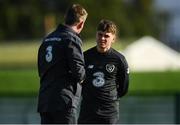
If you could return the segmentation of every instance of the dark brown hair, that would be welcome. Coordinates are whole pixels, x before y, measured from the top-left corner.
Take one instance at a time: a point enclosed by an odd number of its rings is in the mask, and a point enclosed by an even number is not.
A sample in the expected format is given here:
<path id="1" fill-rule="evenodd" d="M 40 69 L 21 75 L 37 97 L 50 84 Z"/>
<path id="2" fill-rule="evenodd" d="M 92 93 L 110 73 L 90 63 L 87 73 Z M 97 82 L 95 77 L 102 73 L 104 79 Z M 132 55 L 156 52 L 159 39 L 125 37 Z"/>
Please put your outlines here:
<path id="1" fill-rule="evenodd" d="M 108 32 L 114 34 L 116 37 L 117 32 L 117 28 L 114 22 L 111 22 L 113 21 L 102 19 L 104 20 L 101 20 L 97 28 L 97 32 L 98 31 Z"/>

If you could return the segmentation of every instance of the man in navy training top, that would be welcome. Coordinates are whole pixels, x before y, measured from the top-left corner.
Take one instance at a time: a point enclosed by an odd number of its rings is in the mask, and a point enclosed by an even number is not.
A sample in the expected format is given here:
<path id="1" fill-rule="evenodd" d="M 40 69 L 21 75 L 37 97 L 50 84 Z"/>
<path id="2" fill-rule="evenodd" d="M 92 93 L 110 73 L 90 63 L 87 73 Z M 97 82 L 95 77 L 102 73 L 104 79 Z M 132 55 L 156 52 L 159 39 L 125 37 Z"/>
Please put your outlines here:
<path id="1" fill-rule="evenodd" d="M 97 45 L 84 52 L 85 62 L 86 74 L 86 78 L 83 84 L 82 93 L 82 100 L 81 104 L 79 117 L 78 122 L 80 124 L 114 124 L 118 122 L 119 116 L 119 99 L 126 94 L 128 90 L 129 78 L 129 72 L 128 65 L 124 56 L 119 52 L 110 47 L 114 43 L 116 38 L 117 30 L 116 25 L 112 21 L 106 20 L 101 20 L 97 28 L 96 39 Z"/>
<path id="2" fill-rule="evenodd" d="M 82 48 L 81 49 L 82 43 L 81 39 L 79 35 L 84 26 L 85 21 L 88 15 L 86 11 L 81 5 L 77 4 L 73 4 L 67 11 L 65 18 L 65 23 L 58 26 L 57 29 L 45 37 L 39 49 L 38 54 L 38 71 L 40 79 L 40 85 L 38 101 L 38 111 L 40 114 L 42 124 L 61 124 L 59 123 L 68 124 L 72 124 L 77 123 L 77 116 L 76 112 L 80 98 L 82 88 L 80 84 L 82 83 L 85 78 L 85 74 L 84 59 Z"/>

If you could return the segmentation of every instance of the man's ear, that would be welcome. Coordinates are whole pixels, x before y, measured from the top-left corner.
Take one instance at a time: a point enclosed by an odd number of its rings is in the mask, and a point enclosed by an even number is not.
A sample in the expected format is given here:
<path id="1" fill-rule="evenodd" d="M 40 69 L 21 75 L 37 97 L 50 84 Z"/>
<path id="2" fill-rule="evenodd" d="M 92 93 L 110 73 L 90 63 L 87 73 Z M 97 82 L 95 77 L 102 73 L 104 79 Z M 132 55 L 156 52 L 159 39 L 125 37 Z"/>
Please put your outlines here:
<path id="1" fill-rule="evenodd" d="M 112 42 L 113 43 L 114 43 L 116 39 L 115 35 Z"/>
<path id="2" fill-rule="evenodd" d="M 83 26 L 84 22 L 82 21 L 78 23 L 77 28 L 77 29 L 81 29 Z"/>

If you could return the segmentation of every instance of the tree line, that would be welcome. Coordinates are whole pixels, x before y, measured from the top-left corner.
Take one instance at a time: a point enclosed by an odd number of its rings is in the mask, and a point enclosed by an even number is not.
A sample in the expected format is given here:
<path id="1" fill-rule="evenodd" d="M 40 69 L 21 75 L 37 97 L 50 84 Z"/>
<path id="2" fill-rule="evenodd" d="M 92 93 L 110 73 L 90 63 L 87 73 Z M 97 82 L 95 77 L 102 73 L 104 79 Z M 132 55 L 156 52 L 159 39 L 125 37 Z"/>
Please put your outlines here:
<path id="1" fill-rule="evenodd" d="M 158 37 L 161 29 L 158 24 L 159 23 L 155 15 L 155 11 L 153 9 L 153 0 L 78 0 L 74 1 L 70 0 L 18 0 L 0 0 L 0 6 L 1 10 L 0 13 L 0 40 L 26 39 L 31 39 L 40 38 L 55 28 L 59 23 L 63 22 L 63 17 L 67 7 L 73 3 L 79 3 L 83 5 L 87 10 L 89 14 L 86 22 L 85 27 L 82 33 L 82 37 L 87 38 L 94 38 L 97 24 L 102 19 L 108 19 L 112 20 L 117 24 L 119 31 L 119 37 L 136 37 L 146 35 L 151 35 L 155 37 Z"/>

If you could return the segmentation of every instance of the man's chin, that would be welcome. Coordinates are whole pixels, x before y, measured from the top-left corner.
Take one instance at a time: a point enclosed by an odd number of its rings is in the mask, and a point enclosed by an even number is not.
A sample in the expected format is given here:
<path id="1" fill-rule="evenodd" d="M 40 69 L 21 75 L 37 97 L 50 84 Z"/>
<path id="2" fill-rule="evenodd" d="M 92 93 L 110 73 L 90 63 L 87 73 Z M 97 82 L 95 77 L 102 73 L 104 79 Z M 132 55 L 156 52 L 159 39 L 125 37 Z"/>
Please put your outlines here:
<path id="1" fill-rule="evenodd" d="M 100 47 L 101 49 L 105 49 L 107 47 L 101 46 Z"/>

